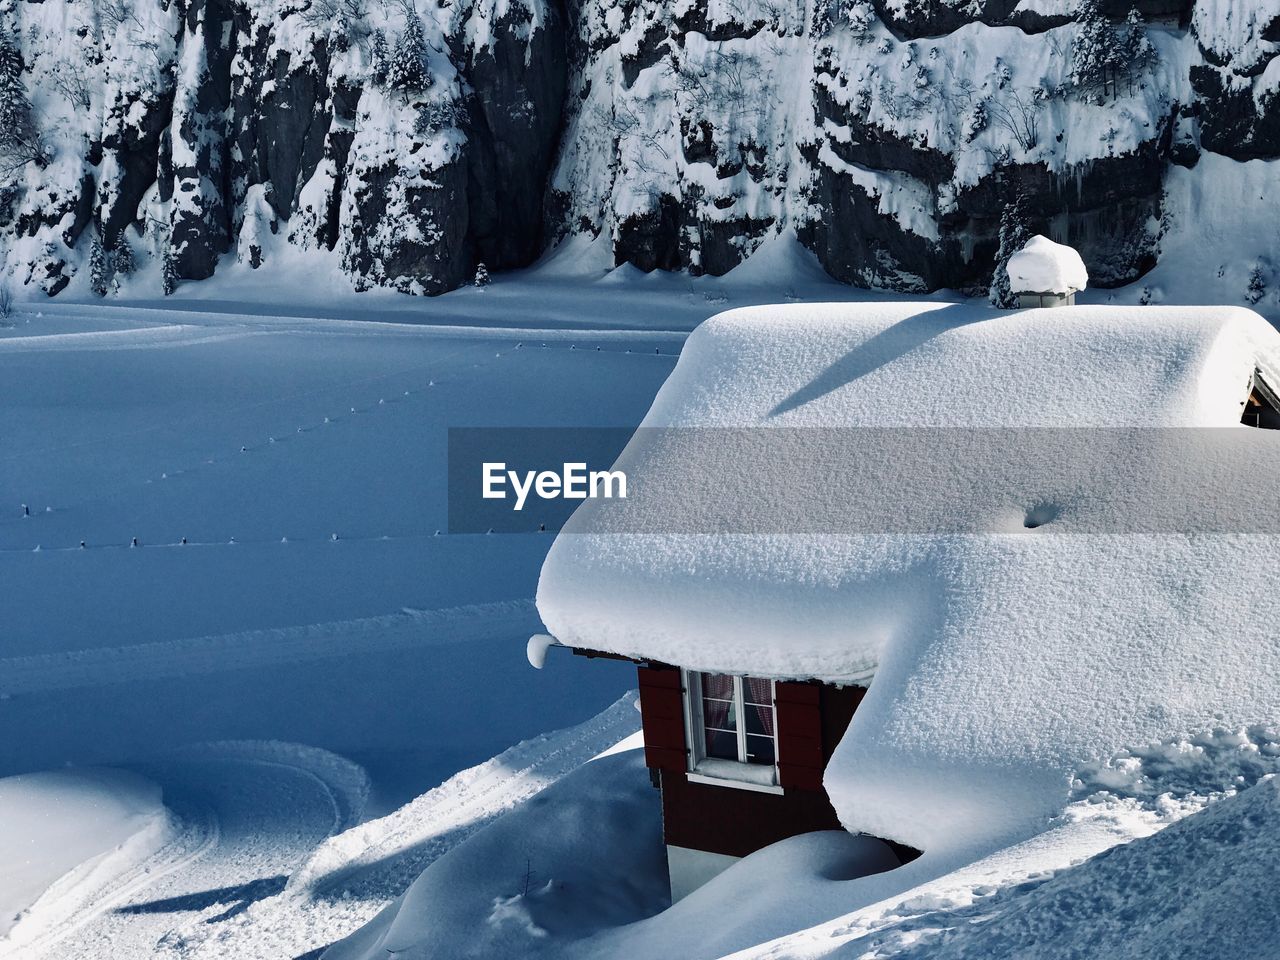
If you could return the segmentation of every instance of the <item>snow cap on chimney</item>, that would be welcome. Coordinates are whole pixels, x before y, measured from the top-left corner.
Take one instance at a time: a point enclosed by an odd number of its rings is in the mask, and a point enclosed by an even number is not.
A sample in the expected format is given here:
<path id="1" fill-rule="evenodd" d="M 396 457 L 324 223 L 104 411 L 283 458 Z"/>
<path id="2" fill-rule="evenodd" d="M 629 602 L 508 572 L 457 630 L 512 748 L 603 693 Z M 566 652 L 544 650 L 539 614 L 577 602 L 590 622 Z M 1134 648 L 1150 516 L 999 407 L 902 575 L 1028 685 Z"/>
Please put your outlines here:
<path id="1" fill-rule="evenodd" d="M 1018 296 L 1021 307 L 1051 307 L 1073 305 L 1075 294 L 1087 287 L 1088 275 L 1079 253 L 1071 247 L 1056 243 L 1044 236 L 1036 235 L 1027 242 L 1022 249 L 1010 257 L 1006 267 L 1012 293 Z"/>

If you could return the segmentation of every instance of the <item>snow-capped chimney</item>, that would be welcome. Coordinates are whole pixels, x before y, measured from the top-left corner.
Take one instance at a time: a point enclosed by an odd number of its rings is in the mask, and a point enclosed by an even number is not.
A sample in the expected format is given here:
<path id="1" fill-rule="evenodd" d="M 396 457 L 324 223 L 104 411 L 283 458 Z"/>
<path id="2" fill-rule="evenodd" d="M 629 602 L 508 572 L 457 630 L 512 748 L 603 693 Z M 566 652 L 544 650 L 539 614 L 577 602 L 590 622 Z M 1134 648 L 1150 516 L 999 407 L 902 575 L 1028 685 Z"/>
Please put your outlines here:
<path id="1" fill-rule="evenodd" d="M 1018 296 L 1021 308 L 1073 306 L 1076 294 L 1087 286 L 1088 275 L 1083 261 L 1075 249 L 1055 242 L 1041 235 L 1036 235 L 1029 240 L 1022 249 L 1010 257 L 1006 267 L 1012 293 Z"/>

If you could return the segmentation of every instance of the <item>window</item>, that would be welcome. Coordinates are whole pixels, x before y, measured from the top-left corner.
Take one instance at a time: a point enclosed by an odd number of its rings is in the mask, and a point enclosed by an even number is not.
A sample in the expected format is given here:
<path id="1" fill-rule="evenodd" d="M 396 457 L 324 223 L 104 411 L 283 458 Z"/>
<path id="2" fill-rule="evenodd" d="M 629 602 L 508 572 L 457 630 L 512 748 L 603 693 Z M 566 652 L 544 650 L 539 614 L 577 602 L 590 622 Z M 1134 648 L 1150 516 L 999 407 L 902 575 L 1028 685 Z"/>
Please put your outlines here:
<path id="1" fill-rule="evenodd" d="M 1246 425 L 1267 429 L 1280 429 L 1280 399 L 1256 371 L 1249 386 L 1249 391 L 1243 407 L 1241 422 Z"/>
<path id="2" fill-rule="evenodd" d="M 774 681 L 770 679 L 690 671 L 686 673 L 685 684 L 688 719 L 690 762 L 690 779 L 701 782 L 728 782 L 727 785 L 778 792 Z"/>

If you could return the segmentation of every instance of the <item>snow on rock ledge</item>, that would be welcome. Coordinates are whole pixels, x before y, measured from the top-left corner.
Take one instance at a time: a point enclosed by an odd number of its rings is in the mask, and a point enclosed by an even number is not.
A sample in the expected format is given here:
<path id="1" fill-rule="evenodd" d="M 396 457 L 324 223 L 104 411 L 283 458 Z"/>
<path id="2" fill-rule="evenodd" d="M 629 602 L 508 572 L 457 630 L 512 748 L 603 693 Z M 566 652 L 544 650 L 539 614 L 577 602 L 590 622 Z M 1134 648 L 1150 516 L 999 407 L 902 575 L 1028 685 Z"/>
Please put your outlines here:
<path id="1" fill-rule="evenodd" d="M 1280 641 L 1269 625 L 1280 620 L 1280 598 L 1240 572 L 1280 569 L 1280 540 L 1264 535 L 1105 533 L 1084 525 L 1071 510 L 1033 532 L 1000 523 L 1000 510 L 1033 494 L 1065 498 L 1078 477 L 1080 517 L 1112 491 L 1090 489 L 1088 468 L 1051 489 L 964 489 L 957 510 L 973 518 L 972 532 L 957 535 L 780 533 L 769 534 L 611 533 L 602 501 L 587 501 L 555 542 L 543 567 L 537 603 L 547 629 L 565 644 L 712 670 L 841 681 L 875 678 L 827 772 L 826 786 L 845 826 L 928 850 L 1004 843 L 1038 829 L 1067 802 L 1071 771 L 1130 747 L 1217 726 L 1267 722 L 1280 714 Z M 1240 309 L 1082 307 L 1003 314 L 966 304 L 890 304 L 753 308 L 718 315 L 695 331 L 642 427 L 1233 427 L 1251 375 L 1280 370 L 1280 337 L 1260 316 Z M 621 455 L 635 486 L 677 462 L 643 429 Z M 1250 430 L 1263 459 L 1280 460 L 1280 434 Z"/>

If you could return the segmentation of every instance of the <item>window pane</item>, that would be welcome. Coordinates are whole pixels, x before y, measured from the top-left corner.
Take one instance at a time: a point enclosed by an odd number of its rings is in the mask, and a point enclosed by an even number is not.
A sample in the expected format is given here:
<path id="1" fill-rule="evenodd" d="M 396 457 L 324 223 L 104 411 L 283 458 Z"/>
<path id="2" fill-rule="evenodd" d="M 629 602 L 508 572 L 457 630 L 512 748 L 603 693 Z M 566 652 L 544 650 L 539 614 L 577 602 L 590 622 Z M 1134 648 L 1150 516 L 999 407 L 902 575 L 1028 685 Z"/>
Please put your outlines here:
<path id="1" fill-rule="evenodd" d="M 774 712 L 772 707 L 768 707 L 749 704 L 744 709 L 747 733 L 772 737 L 774 733 Z"/>
<path id="2" fill-rule="evenodd" d="M 708 728 L 705 732 L 705 753 L 708 757 L 738 761 L 738 745 L 736 731 L 720 730 Z"/>
<path id="3" fill-rule="evenodd" d="M 703 698 L 702 704 L 705 733 L 705 754 L 710 757 L 737 760 L 738 756 L 736 711 L 733 702 Z"/>
<path id="4" fill-rule="evenodd" d="M 752 735 L 748 734 L 747 739 L 748 763 L 771 765 L 775 762 L 774 744 L 773 737 Z"/>
<path id="5" fill-rule="evenodd" d="M 772 682 L 766 678 L 745 677 L 743 682 L 744 698 L 747 703 L 753 703 L 768 706 L 772 706 Z"/>
<path id="6" fill-rule="evenodd" d="M 707 698 L 726 700 L 732 700 L 734 692 L 733 676 L 723 674 L 701 673 L 702 695 Z"/>
<path id="7" fill-rule="evenodd" d="M 730 730 L 737 730 L 737 715 L 735 707 L 732 701 L 713 699 L 703 697 L 702 704 L 703 722 L 706 727 Z"/>
<path id="8" fill-rule="evenodd" d="M 701 703 L 704 729 L 705 756 L 723 759 L 738 760 L 737 726 L 738 718 L 734 697 L 734 684 L 732 676 L 721 674 L 701 673 L 702 699 Z"/>

